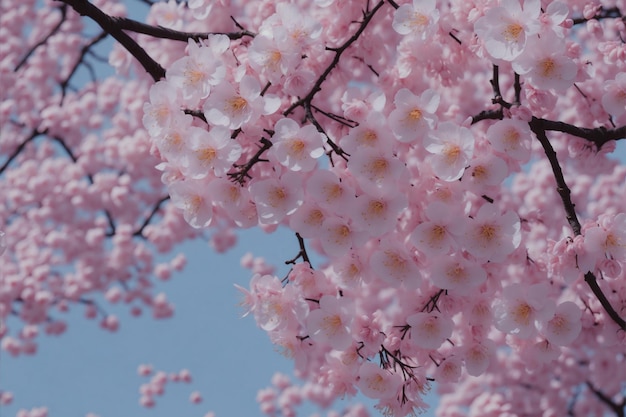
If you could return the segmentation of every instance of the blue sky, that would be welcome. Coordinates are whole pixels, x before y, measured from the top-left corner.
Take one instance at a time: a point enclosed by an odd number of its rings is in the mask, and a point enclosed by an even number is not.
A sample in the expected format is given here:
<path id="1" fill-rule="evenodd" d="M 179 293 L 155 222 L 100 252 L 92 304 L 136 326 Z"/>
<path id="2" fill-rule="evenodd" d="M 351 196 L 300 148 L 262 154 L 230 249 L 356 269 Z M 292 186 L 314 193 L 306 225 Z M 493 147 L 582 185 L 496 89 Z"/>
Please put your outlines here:
<path id="1" fill-rule="evenodd" d="M 278 265 L 298 252 L 297 241 L 291 233 L 281 229 L 269 237 L 257 229 L 240 233 L 240 244 L 230 252 L 220 255 L 213 252 L 206 243 L 199 240 L 185 244 L 180 249 L 188 255 L 188 267 L 168 282 L 158 284 L 158 290 L 164 290 L 176 306 L 175 315 L 172 319 L 156 321 L 149 317 L 132 318 L 128 315 L 124 306 L 106 307 L 108 312 L 122 316 L 120 331 L 112 334 L 99 328 L 97 321 L 88 321 L 82 317 L 83 306 L 75 306 L 68 315 L 69 330 L 60 337 L 40 336 L 41 347 L 35 356 L 13 358 L 2 352 L 0 379 L 0 387 L 10 390 L 16 395 L 13 404 L 0 410 L 0 417 L 14 416 L 20 408 L 49 407 L 49 417 L 83 417 L 90 411 L 102 417 L 135 416 L 152 416 L 203 417 L 207 411 L 215 411 L 218 417 L 235 416 L 262 416 L 255 399 L 258 389 L 268 385 L 275 370 L 291 375 L 292 363 L 274 350 L 264 331 L 256 327 L 253 317 L 240 318 L 244 310 L 238 305 L 240 297 L 233 284 L 248 286 L 251 273 L 239 266 L 240 257 L 248 251 L 274 261 Z M 137 365 L 150 362 L 156 369 L 173 372 L 187 367 L 192 373 L 192 384 L 167 384 L 165 396 L 157 397 L 157 406 L 151 410 L 139 406 L 139 386 L 149 379 L 137 376 Z M 199 390 L 205 399 L 201 405 L 191 404 L 188 399 L 190 392 Z M 277 273 L 283 277 L 289 269 L 284 265 Z M 307 407 L 300 416 L 309 415 L 315 408 Z"/>

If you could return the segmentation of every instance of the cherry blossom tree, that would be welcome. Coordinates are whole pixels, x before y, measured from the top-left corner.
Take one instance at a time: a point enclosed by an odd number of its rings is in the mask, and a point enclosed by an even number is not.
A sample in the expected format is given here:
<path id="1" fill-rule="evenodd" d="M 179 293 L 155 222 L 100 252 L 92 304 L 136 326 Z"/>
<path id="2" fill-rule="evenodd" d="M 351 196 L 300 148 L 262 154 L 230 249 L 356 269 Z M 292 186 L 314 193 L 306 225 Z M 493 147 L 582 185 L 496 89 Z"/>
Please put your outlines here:
<path id="1" fill-rule="evenodd" d="M 182 254 L 158 264 L 154 255 L 171 253 L 178 242 L 211 232 L 217 250 L 227 250 L 233 230 L 260 227 L 270 235 L 279 226 L 293 231 L 295 244 L 288 275 L 278 278 L 264 261 L 253 265 L 250 288 L 240 288 L 246 310 L 293 363 L 302 386 L 278 376 L 257 398 L 265 414 L 291 416 L 302 399 L 327 407 L 340 398 L 361 391 L 386 416 L 418 415 L 424 408 L 423 396 L 435 382 L 441 396 L 439 416 L 625 416 L 626 396 L 626 168 L 613 157 L 617 141 L 626 138 L 626 4 L 623 0 L 585 1 L 516 0 L 450 1 L 423 0 L 201 1 L 153 3 L 145 24 L 127 17 L 123 3 L 58 0 L 44 2 L 2 2 L 1 105 L 0 225 L 5 252 L 0 260 L 0 317 L 17 316 L 22 329 L 0 328 L 3 349 L 15 355 L 35 352 L 38 331 L 59 335 L 66 327 L 58 312 L 82 304 L 88 318 L 98 318 L 105 329 L 115 332 L 120 322 L 93 299 L 100 292 L 109 303 L 125 301 L 136 315 L 148 308 L 157 319 L 171 316 L 172 308 L 164 294 L 154 294 L 152 283 L 185 266 Z M 110 36 L 117 42 L 107 57 L 116 75 L 101 75 L 93 68 L 97 45 Z M 343 411 L 344 417 L 369 415 L 362 405 Z M 97 27 L 97 34 L 85 35 L 84 26 Z M 149 389 L 142 401 L 152 406 Z"/>

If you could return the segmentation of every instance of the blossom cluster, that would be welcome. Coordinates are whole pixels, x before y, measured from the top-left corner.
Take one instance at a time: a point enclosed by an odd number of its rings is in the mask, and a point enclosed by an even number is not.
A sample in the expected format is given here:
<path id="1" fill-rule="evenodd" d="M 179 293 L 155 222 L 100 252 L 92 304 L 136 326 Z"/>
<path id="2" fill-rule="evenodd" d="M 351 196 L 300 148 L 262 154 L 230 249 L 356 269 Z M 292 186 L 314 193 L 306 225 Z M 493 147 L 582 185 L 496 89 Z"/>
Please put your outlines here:
<path id="1" fill-rule="evenodd" d="M 316 2 L 307 7 L 278 2 L 266 10 L 251 4 L 241 22 L 255 37 L 231 41 L 225 35 L 209 35 L 206 40 L 189 40 L 185 54 L 166 69 L 165 78 L 152 86 L 144 118 L 172 200 L 192 227 L 207 228 L 224 223 L 240 228 L 259 226 L 270 232 L 279 224 L 298 233 L 301 259 L 284 279 L 265 273 L 254 274 L 249 289 L 241 288 L 248 311 L 276 345 L 294 361 L 298 375 L 319 385 L 324 393 L 314 400 L 321 404 L 358 390 L 376 401 L 383 412 L 401 417 L 423 408 L 422 396 L 433 379 L 442 387 L 475 377 L 494 389 L 499 357 L 528 358 L 526 373 L 545 372 L 575 356 L 583 362 L 607 333 L 616 333 L 604 347 L 614 349 L 617 366 L 625 366 L 617 348 L 624 340 L 624 331 L 604 315 L 582 277 L 589 272 L 604 275 L 618 305 L 626 300 L 626 292 L 614 281 L 624 277 L 624 206 L 608 198 L 603 210 L 615 210 L 599 218 L 591 212 L 580 213 L 598 223 L 583 227 L 582 236 L 565 232 L 565 215 L 545 207 L 550 181 L 539 182 L 552 172 L 542 161 L 535 119 L 545 118 L 586 125 L 624 122 L 623 62 L 605 66 L 592 77 L 588 53 L 575 38 L 593 45 L 625 31 L 622 23 L 611 21 L 604 32 L 574 28 L 573 14 L 582 12 L 579 6 L 557 2 L 502 0 L 474 5 L 415 0 L 394 8 L 382 2 L 362 15 L 357 2 Z M 570 164 L 577 173 L 590 169 L 581 159 L 604 161 L 591 175 L 611 177 L 619 168 L 604 159 L 609 145 L 599 146 Z M 588 116 L 574 111 L 593 95 L 601 107 Z M 305 242 L 324 258 L 324 267 L 315 270 L 306 253 Z M 576 193 L 578 209 L 583 187 L 573 175 L 567 180 Z M 552 407 L 564 407 L 567 397 L 545 394 Z M 561 136 L 554 144 L 562 161 L 569 143 Z M 575 378 L 562 388 L 572 395 L 585 380 Z M 501 113 L 482 122 L 476 109 L 495 112 L 499 104 Z M 563 241 L 573 241 L 572 256 L 563 256 Z M 516 95 L 510 103 L 502 97 L 501 86 Z M 532 161 L 535 179 L 522 171 Z M 269 395 L 266 413 L 275 412 Z M 532 184 L 539 188 L 531 195 L 526 192 Z M 607 395 L 618 395 L 619 388 L 613 387 Z M 484 105 L 495 92 L 492 106 Z M 461 398 L 467 407 L 474 399 Z"/>
<path id="2" fill-rule="evenodd" d="M 624 1 L 481 0 L 438 0 L 192 1 L 154 4 L 147 19 L 154 29 L 188 30 L 185 44 L 144 35 L 136 37 L 152 63 L 117 44 L 108 59 L 120 75 L 74 92 L 66 89 L 82 56 L 79 52 L 81 21 L 77 13 L 35 11 L 33 0 L 21 7 L 1 9 L 2 31 L 21 35 L 24 27 L 31 27 L 31 43 L 8 42 L 0 52 L 1 92 L 0 193 L 8 198 L 0 213 L 7 252 L 0 260 L 0 319 L 16 314 L 25 326 L 17 330 L 0 329 L 1 347 L 13 355 L 34 353 L 41 325 L 50 334 L 61 334 L 67 325 L 55 316 L 79 304 L 108 331 L 117 331 L 120 321 L 92 299 L 102 292 L 108 307 L 125 302 L 136 316 L 147 306 L 156 318 L 170 317 L 174 311 L 164 294 L 153 294 L 153 280 L 166 280 L 185 265 L 182 256 L 158 265 L 153 254 L 169 252 L 177 242 L 213 230 L 212 247 L 223 252 L 235 243 L 234 230 L 258 227 L 270 233 L 280 226 L 295 232 L 298 243 L 288 276 L 278 278 L 266 261 L 247 255 L 241 263 L 253 272 L 249 289 L 240 288 L 246 311 L 294 364 L 297 375 L 306 381 L 301 388 L 277 374 L 270 389 L 259 392 L 258 400 L 264 413 L 291 416 L 304 398 L 327 408 L 336 399 L 362 392 L 386 415 L 405 416 L 424 410 L 423 397 L 434 380 L 443 395 L 438 415 L 448 416 L 538 415 L 538 403 L 545 415 L 602 415 L 606 405 L 623 403 L 626 285 L 626 169 L 609 156 L 626 129 L 626 34 Z M 149 408 L 170 379 L 159 372 L 141 388 L 141 402 Z M 109 15 L 124 15 L 124 6 L 102 0 L 96 4 Z M 41 83 L 38 76 L 53 67 L 58 73 L 53 82 Z M 32 48 L 46 33 L 52 49 Z M 368 414 L 357 405 L 345 411 L 345 417 Z M 200 393 L 192 393 L 190 401 L 201 402 Z M 153 70 L 163 64 L 163 77 Z"/>

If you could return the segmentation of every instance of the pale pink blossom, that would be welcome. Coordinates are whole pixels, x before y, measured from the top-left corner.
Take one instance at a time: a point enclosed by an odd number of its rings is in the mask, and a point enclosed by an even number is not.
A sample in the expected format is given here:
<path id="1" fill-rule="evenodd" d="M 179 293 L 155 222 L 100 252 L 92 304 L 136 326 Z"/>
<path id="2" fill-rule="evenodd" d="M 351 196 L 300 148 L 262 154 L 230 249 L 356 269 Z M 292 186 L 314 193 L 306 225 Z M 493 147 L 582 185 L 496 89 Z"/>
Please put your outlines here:
<path id="1" fill-rule="evenodd" d="M 364 362 L 359 368 L 357 385 L 363 394 L 369 398 L 378 399 L 384 399 L 391 398 L 397 395 L 399 390 L 402 385 L 402 381 L 399 375 L 387 369 L 383 369 L 371 362 Z"/>
<path id="2" fill-rule="evenodd" d="M 209 46 L 202 44 L 198 44 L 193 40 L 189 38 L 188 45 L 188 55 L 185 56 L 174 62 L 168 70 L 166 76 L 167 80 L 180 91 L 185 102 L 190 106 L 196 106 L 200 99 L 206 98 L 210 93 L 212 87 L 217 85 L 225 79 L 226 73 L 226 68 L 219 56 L 225 50 L 216 50 Z M 221 44 L 213 42 L 217 45 Z"/>
<path id="3" fill-rule="evenodd" d="M 337 217 L 329 217 L 324 220 L 319 236 L 322 247 L 327 254 L 335 256 L 339 256 L 345 253 L 350 249 L 355 247 L 363 241 L 366 233 L 349 221 L 349 220 Z"/>
<path id="4" fill-rule="evenodd" d="M 434 201 L 426 207 L 424 213 L 428 219 L 421 223 L 410 233 L 409 242 L 419 251 L 427 255 L 446 255 L 452 248 L 457 247 L 455 236 L 458 237 L 462 235 L 465 227 L 465 223 L 462 216 L 448 205 L 438 201 Z"/>
<path id="5" fill-rule="evenodd" d="M 351 346 L 353 342 L 350 330 L 351 323 L 351 319 L 349 314 L 350 306 L 345 298 L 339 298 L 329 295 L 323 295 L 319 301 L 319 308 L 310 312 L 307 318 L 306 326 L 312 339 L 328 345 L 337 350 L 344 350 Z"/>
<path id="6" fill-rule="evenodd" d="M 553 89 L 558 92 L 562 92 L 572 85 L 578 72 L 578 65 L 570 58 L 566 55 L 564 43 L 546 37 L 538 38 L 534 37 L 528 40 L 526 50 L 512 62 L 513 69 L 531 84 L 539 89 Z"/>
<path id="7" fill-rule="evenodd" d="M 300 126 L 292 119 L 283 118 L 277 121 L 274 127 L 275 134 L 272 138 L 273 145 L 270 149 L 270 154 L 274 156 L 280 164 L 288 168 L 293 171 L 312 171 L 316 165 L 316 160 L 324 154 L 324 147 L 325 137 L 312 125 Z"/>
<path id="8" fill-rule="evenodd" d="M 605 81 L 604 86 L 605 92 L 602 97 L 602 105 L 606 112 L 610 114 L 615 118 L 621 120 L 626 113 L 626 72 L 621 72 L 616 75 L 614 80 Z"/>
<path id="9" fill-rule="evenodd" d="M 472 133 L 468 128 L 460 126 L 450 122 L 444 122 L 439 125 L 437 129 L 430 132 L 424 139 L 424 146 L 428 152 L 432 154 L 429 161 L 436 176 L 442 180 L 447 181 L 455 181 L 462 177 L 466 167 L 473 155 L 474 149 L 474 137 Z"/>
<path id="10" fill-rule="evenodd" d="M 394 229 L 401 211 L 406 209 L 408 203 L 405 196 L 396 192 L 392 191 L 390 192 L 380 192 L 375 195 L 365 194 L 360 195 L 355 201 L 354 206 L 355 215 L 353 218 L 356 225 L 367 232 L 370 236 L 380 236 Z"/>
<path id="11" fill-rule="evenodd" d="M 478 376 L 484 373 L 490 365 L 495 349 L 495 344 L 491 339 L 486 339 L 479 343 L 472 343 L 464 348 L 464 355 L 463 357 L 467 373 L 472 376 Z"/>
<path id="12" fill-rule="evenodd" d="M 503 297 L 495 300 L 493 307 L 496 328 L 500 330 L 517 336 L 521 338 L 526 339 L 532 336 L 536 333 L 536 328 L 535 323 L 553 317 L 554 309 L 554 302 L 548 298 L 547 286 L 542 283 L 525 287 L 520 284 L 513 284 L 503 289 Z"/>
<path id="13" fill-rule="evenodd" d="M 583 311 L 573 302 L 569 301 L 565 301 L 557 306 L 554 316 L 549 321 L 540 321 L 538 327 L 540 331 L 550 343 L 559 346 L 569 346 L 578 336 L 582 328 L 581 316 Z"/>
<path id="14" fill-rule="evenodd" d="M 395 31 L 402 35 L 412 34 L 419 39 L 425 40 L 434 32 L 436 32 L 436 25 L 439 19 L 439 11 L 436 7 L 436 0 L 413 0 L 412 4 L 404 4 L 395 11 L 392 26 Z"/>
<path id="15" fill-rule="evenodd" d="M 370 256 L 370 266 L 372 273 L 376 275 L 382 280 L 396 287 L 402 285 L 406 288 L 412 289 L 420 286 L 422 277 L 417 265 L 409 253 L 399 246 L 391 243 L 384 243 Z"/>
<path id="16" fill-rule="evenodd" d="M 487 276 L 486 271 L 479 265 L 466 259 L 458 254 L 452 254 L 452 255 L 435 259 L 431 269 L 431 279 L 434 285 L 442 289 L 450 290 L 456 293 L 466 292 L 480 285 L 486 280 Z"/>
<path id="17" fill-rule="evenodd" d="M 359 185 L 366 191 L 374 194 L 388 188 L 393 188 L 406 172 L 405 166 L 397 157 L 390 153 L 383 152 L 372 148 L 360 148 L 351 157 L 348 164 L 350 171 L 355 177 Z"/>
<path id="18" fill-rule="evenodd" d="M 241 146 L 235 141 L 231 139 L 229 130 L 223 127 L 216 126 L 208 131 L 202 128 L 192 127 L 187 131 L 187 146 L 188 150 L 182 157 L 182 165 L 180 168 L 182 173 L 189 178 L 198 179 L 204 178 L 211 173 L 218 177 L 224 176 L 231 167 L 234 162 L 240 157 L 242 150 Z"/>
<path id="19" fill-rule="evenodd" d="M 464 238 L 464 246 L 467 251 L 476 258 L 481 261 L 489 260 L 493 262 L 501 262 L 520 245 L 521 240 L 520 223 L 519 217 L 513 211 L 507 211 L 501 215 L 499 208 L 492 204 L 483 204 L 474 217 L 468 220 Z"/>
<path id="20" fill-rule="evenodd" d="M 396 93 L 394 100 L 395 109 L 389 114 L 389 124 L 397 139 L 402 142 L 410 143 L 416 140 L 424 138 L 429 131 L 435 127 L 438 119 L 435 113 L 439 105 L 440 97 L 436 91 L 429 89 L 422 92 L 420 96 L 414 95 L 410 90 L 403 88 Z"/>
<path id="21" fill-rule="evenodd" d="M 183 210 L 183 215 L 186 221 L 194 228 L 203 228 L 210 225 L 213 217 L 213 211 L 211 197 L 208 191 L 207 183 L 203 180 L 188 179 L 183 181 L 176 181 L 169 184 L 168 190 L 173 202 L 174 206 Z"/>
<path id="22" fill-rule="evenodd" d="M 474 29 L 479 38 L 483 41 L 486 50 L 493 58 L 511 61 L 516 58 L 524 51 L 528 37 L 535 34 L 539 31 L 539 24 L 538 20 L 541 5 L 539 0 L 522 0 L 522 4 L 517 0 L 501 0 L 498 6 L 488 9 L 484 16 L 478 19 L 474 25 Z"/>
<path id="23" fill-rule="evenodd" d="M 439 348 L 447 338 L 451 337 L 454 324 L 450 318 L 437 314 L 420 312 L 406 317 L 407 324 L 411 327 L 410 336 L 412 343 L 422 348 L 431 350 Z"/>
<path id="24" fill-rule="evenodd" d="M 280 107 L 280 100 L 278 97 L 268 94 L 261 96 L 261 87 L 257 79 L 249 75 L 244 75 L 236 88 L 228 82 L 225 81 L 215 86 L 210 95 L 205 102 L 203 108 L 204 114 L 209 123 L 219 126 L 224 126 L 230 129 L 237 129 L 256 122 L 260 116 L 274 113 Z"/>
<path id="25" fill-rule="evenodd" d="M 282 77 L 290 73 L 295 69 L 301 58 L 298 49 L 294 48 L 294 44 L 285 40 L 288 35 L 285 30 L 279 31 L 274 30 L 274 38 L 261 35 L 256 36 L 252 42 L 248 50 L 251 67 L 259 73 L 264 74 L 271 83 L 279 83 Z"/>
<path id="26" fill-rule="evenodd" d="M 152 136 L 157 136 L 167 128 L 176 114 L 180 112 L 180 107 L 178 104 L 179 91 L 172 85 L 165 81 L 159 81 L 150 88 L 150 101 L 144 105 L 143 109 L 144 113 L 143 118 L 143 124 Z"/>
<path id="27" fill-rule="evenodd" d="M 509 157 L 522 163 L 527 162 L 530 158 L 532 138 L 532 133 L 528 124 L 522 120 L 512 119 L 505 119 L 497 121 L 488 128 L 486 135 L 494 150 L 501 153 L 505 154 Z"/>
<path id="28" fill-rule="evenodd" d="M 279 179 L 271 178 L 254 182 L 250 186 L 250 194 L 255 202 L 261 224 L 276 224 L 281 222 L 283 218 L 295 212 L 303 203 L 302 177 L 295 174 L 285 173 Z"/>

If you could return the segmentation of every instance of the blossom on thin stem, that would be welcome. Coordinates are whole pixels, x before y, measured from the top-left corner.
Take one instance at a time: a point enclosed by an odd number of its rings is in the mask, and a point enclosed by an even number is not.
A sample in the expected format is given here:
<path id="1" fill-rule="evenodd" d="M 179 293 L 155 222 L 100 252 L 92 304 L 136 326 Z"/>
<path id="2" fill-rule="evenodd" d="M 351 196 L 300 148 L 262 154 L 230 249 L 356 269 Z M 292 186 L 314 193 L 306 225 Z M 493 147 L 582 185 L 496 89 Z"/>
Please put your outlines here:
<path id="1" fill-rule="evenodd" d="M 206 98 L 210 92 L 212 87 L 223 81 L 226 75 L 226 67 L 219 56 L 228 48 L 227 36 L 223 35 L 213 35 L 221 38 L 219 42 L 212 42 L 213 47 L 202 44 L 198 44 L 193 40 L 189 38 L 188 45 L 188 55 L 181 58 L 172 64 L 166 74 L 167 80 L 180 91 L 185 102 L 190 106 L 196 106 L 200 99 Z M 226 41 L 222 40 L 226 37 Z"/>
<path id="2" fill-rule="evenodd" d="M 573 60 L 565 55 L 565 46 L 563 41 L 559 42 L 549 38 L 544 37 L 540 38 L 534 37 L 528 40 L 524 53 L 512 62 L 513 69 L 535 87 L 541 89 L 553 89 L 558 92 L 562 92 L 572 85 L 578 72 L 578 66 Z"/>
<path id="3" fill-rule="evenodd" d="M 344 350 L 351 346 L 353 341 L 350 331 L 351 320 L 347 301 L 344 297 L 339 298 L 329 295 L 323 295 L 319 301 L 319 309 L 313 310 L 308 314 L 306 325 L 308 331 L 313 340 L 318 342 L 325 343 L 337 350 Z"/>
<path id="4" fill-rule="evenodd" d="M 277 121 L 274 127 L 275 134 L 272 138 L 273 145 L 270 149 L 269 154 L 276 158 L 280 164 L 293 171 L 310 171 L 315 168 L 317 159 L 324 154 L 324 147 L 325 137 L 311 124 L 301 127 L 293 119 L 283 118 Z"/>
<path id="5" fill-rule="evenodd" d="M 436 7 L 436 0 L 413 0 L 413 4 L 403 4 L 395 11 L 392 26 L 395 31 L 402 35 L 412 35 L 419 39 L 424 40 L 428 38 L 432 33 L 436 32 L 436 25 L 439 19 L 439 11 Z"/>
<path id="6" fill-rule="evenodd" d="M 261 87 L 257 79 L 249 75 L 244 75 L 238 85 L 238 90 L 226 81 L 222 82 L 215 87 L 205 102 L 203 108 L 204 114 L 208 122 L 217 126 L 224 126 L 230 129 L 236 129 L 255 123 L 261 115 L 268 115 L 277 111 L 280 105 L 280 100 L 278 97 L 268 94 L 261 96 Z"/>
<path id="7" fill-rule="evenodd" d="M 231 139 L 229 130 L 220 126 L 212 128 L 209 132 L 205 129 L 195 127 L 191 127 L 188 131 L 188 152 L 182 159 L 183 163 L 180 169 L 183 174 L 192 178 L 197 179 L 203 178 L 212 173 L 218 177 L 224 176 L 231 167 L 234 162 L 240 157 L 242 150 L 241 146 L 235 141 Z"/>
<path id="8" fill-rule="evenodd" d="M 538 17 L 540 12 L 540 0 L 523 0 L 523 8 L 518 0 L 501 0 L 500 5 L 487 10 L 484 16 L 478 19 L 474 25 L 474 29 L 479 38 L 483 41 L 486 50 L 493 58 L 511 61 L 518 57 L 525 48 L 527 38 L 539 31 Z"/>

